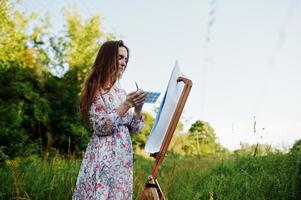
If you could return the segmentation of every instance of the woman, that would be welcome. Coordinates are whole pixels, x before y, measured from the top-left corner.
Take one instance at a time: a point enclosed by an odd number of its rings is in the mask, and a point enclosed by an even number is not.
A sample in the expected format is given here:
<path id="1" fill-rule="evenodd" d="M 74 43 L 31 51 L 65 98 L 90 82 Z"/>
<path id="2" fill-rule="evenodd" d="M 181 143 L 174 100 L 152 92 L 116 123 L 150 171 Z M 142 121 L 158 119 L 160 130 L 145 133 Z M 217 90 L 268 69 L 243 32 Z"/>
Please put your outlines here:
<path id="1" fill-rule="evenodd" d="M 139 90 L 126 95 L 126 92 L 118 86 L 118 81 L 121 77 L 127 65 L 129 56 L 129 50 L 122 41 L 109 41 L 102 44 L 90 73 L 87 78 L 81 96 L 81 104 L 80 102 L 81 111 L 84 121 L 92 126 L 94 131 L 87 148 L 82 163 L 73 195 L 72 199 L 97 199 L 101 200 L 112 199 L 132 199 L 133 185 L 133 176 L 132 170 L 133 160 L 131 139 L 129 133 L 134 133 L 138 131 L 142 128 L 144 122 L 141 113 L 145 96 L 143 92 Z M 129 109 L 134 107 L 134 113 Z"/>

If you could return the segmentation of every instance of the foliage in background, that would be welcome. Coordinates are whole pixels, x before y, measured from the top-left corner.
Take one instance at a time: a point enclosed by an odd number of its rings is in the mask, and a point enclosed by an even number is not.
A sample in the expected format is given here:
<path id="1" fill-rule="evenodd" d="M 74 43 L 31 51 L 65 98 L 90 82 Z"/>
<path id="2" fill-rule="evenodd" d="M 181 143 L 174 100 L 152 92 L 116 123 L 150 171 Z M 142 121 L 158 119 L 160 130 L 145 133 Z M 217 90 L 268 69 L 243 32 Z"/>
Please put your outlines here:
<path id="1" fill-rule="evenodd" d="M 136 153 L 139 150 L 144 149 L 148 135 L 150 134 L 151 129 L 154 122 L 154 118 L 151 114 L 147 113 L 143 113 L 144 121 L 144 125 L 142 129 L 138 133 L 131 135 L 132 141 L 133 149 Z"/>
<path id="2" fill-rule="evenodd" d="M 11 157 L 23 155 L 24 156 L 34 153 L 40 153 L 43 141 L 45 141 L 48 121 L 49 121 L 50 107 L 49 101 L 43 95 L 41 82 L 39 82 L 37 76 L 32 68 L 25 69 L 20 67 L 19 64 L 10 62 L 9 67 L 5 67 L 3 63 L 0 63 L 0 82 L 1 86 L 0 95 L 0 145 L 2 148 L 4 154 Z"/>
<path id="3" fill-rule="evenodd" d="M 299 153 L 301 156 L 301 139 L 300 139 L 296 141 L 290 150 L 290 152 L 292 152 Z"/>
<path id="4" fill-rule="evenodd" d="M 1 123 L 0 131 L 1 159 L 35 153 L 46 156 L 56 153 L 82 155 L 85 149 L 92 131 L 83 125 L 79 112 L 79 97 L 84 79 L 92 64 L 98 49 L 104 41 L 115 38 L 113 34 L 102 32 L 101 27 L 101 20 L 99 16 L 93 16 L 85 21 L 75 10 L 63 10 L 66 18 L 66 28 L 59 35 L 51 34 L 48 30 L 50 22 L 49 16 L 39 20 L 35 14 L 24 14 L 17 11 L 12 3 L 1 1 L 1 34 L 0 39 L 2 47 L 0 51 L 0 76 L 1 90 L 0 103 Z M 134 151 L 140 151 L 144 148 L 147 136 L 150 132 L 154 119 L 149 113 L 144 113 L 145 125 L 140 132 L 132 136 Z M 179 121 L 175 135 L 183 131 L 183 124 Z M 32 23 L 36 24 L 30 28 Z M 183 148 L 194 148 L 186 146 Z"/>
<path id="5" fill-rule="evenodd" d="M 256 150 L 256 155 L 261 155 L 259 156 L 266 155 L 267 155 L 271 153 L 275 153 L 276 151 L 271 145 L 267 144 L 255 144 L 251 145 L 246 143 L 241 143 L 240 145 L 240 149 L 235 150 L 233 153 L 236 155 L 253 155 L 253 157 Z"/>
<path id="6" fill-rule="evenodd" d="M 91 66 L 98 49 L 104 40 L 112 39 L 114 35 L 101 31 L 100 16 L 93 16 L 85 22 L 75 10 L 65 10 L 67 28 L 58 36 L 47 32 L 50 22 L 48 17 L 38 20 L 35 14 L 25 14 L 15 10 L 14 4 L 5 0 L 0 2 L 0 81 L 1 85 L 0 108 L 0 135 L 1 159 L 11 157 L 27 155 L 34 153 L 42 154 L 46 150 L 46 156 L 50 149 L 63 153 L 74 153 L 80 156 L 85 149 L 91 131 L 84 126 L 79 116 L 79 96 L 82 85 L 87 72 Z M 40 22 L 33 25 L 36 21 Z"/>
<path id="7" fill-rule="evenodd" d="M 177 134 L 173 139 L 170 146 L 170 149 L 173 153 L 183 155 L 188 155 L 193 156 L 191 155 L 204 156 L 227 156 L 230 152 L 220 144 L 217 140 L 213 127 L 207 122 L 202 121 L 198 120 L 192 124 L 187 134 Z"/>
<path id="8" fill-rule="evenodd" d="M 41 40 L 47 33 L 49 25 L 49 19 L 47 16 L 43 19 L 38 19 L 36 14 L 32 13 L 29 14 L 20 12 L 15 9 L 14 5 L 7 0 L 2 0 L 0 4 L 0 59 L 1 67 L 10 67 L 9 62 L 18 63 L 20 68 L 33 68 L 35 72 L 39 74 L 47 69 L 45 65 L 47 65 L 49 60 L 47 54 L 42 47 L 45 43 Z M 39 25 L 34 25 L 32 29 L 29 32 L 29 26 L 34 24 L 32 23 L 37 21 L 40 22 Z"/>
<path id="9" fill-rule="evenodd" d="M 13 3 L 3 0 L 0 4 L 0 81 L 1 85 L 0 98 L 0 150 L 0 161 L 5 158 L 26 155 L 33 153 L 48 155 L 48 151 L 55 153 L 82 155 L 84 151 L 92 131 L 83 125 L 79 112 L 79 95 L 86 75 L 92 65 L 98 49 L 104 41 L 117 38 L 115 36 L 102 30 L 100 16 L 93 16 L 84 20 L 75 9 L 63 10 L 66 21 L 65 29 L 59 34 L 53 34 L 49 32 L 50 22 L 50 17 L 40 18 L 35 14 L 21 13 L 15 9 Z M 229 151 L 219 144 L 212 126 L 207 122 L 197 120 L 192 125 L 187 133 L 183 133 L 183 124 L 179 121 L 170 149 L 173 153 L 182 155 L 213 156 L 229 156 Z M 138 134 L 132 136 L 134 151 L 140 151 L 144 148 L 147 136 L 150 132 L 154 119 L 150 114 L 144 112 L 145 126 Z M 238 155 L 250 155 L 255 147 L 242 144 L 241 149 L 234 153 Z M 258 145 L 258 155 L 264 155 L 274 151 L 269 145 Z"/>

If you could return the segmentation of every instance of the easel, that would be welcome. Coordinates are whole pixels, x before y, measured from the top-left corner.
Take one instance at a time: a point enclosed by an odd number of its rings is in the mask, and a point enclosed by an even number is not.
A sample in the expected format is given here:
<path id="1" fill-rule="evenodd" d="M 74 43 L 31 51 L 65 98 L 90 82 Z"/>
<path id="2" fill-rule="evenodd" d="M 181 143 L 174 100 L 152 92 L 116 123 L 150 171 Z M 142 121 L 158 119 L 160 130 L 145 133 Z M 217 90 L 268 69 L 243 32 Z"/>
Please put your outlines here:
<path id="1" fill-rule="evenodd" d="M 183 81 L 185 85 L 181 94 L 171 121 L 168 128 L 161 147 L 159 152 L 156 153 L 151 155 L 151 156 L 155 157 L 155 161 L 153 166 L 152 169 L 151 175 L 149 175 L 148 180 L 140 196 L 140 200 L 166 200 L 166 199 L 157 180 L 157 178 L 159 170 L 164 158 L 169 145 L 172 138 L 178 122 L 189 94 L 192 86 L 192 81 L 186 78 L 182 77 L 178 77 L 177 82 Z"/>

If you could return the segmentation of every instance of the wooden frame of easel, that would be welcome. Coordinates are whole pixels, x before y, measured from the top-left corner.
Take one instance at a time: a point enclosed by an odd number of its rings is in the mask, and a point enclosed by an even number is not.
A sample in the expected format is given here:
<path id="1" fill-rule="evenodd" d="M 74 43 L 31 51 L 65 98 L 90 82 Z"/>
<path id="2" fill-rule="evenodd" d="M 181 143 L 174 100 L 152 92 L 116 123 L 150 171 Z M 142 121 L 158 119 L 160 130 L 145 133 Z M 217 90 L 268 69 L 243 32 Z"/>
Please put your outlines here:
<path id="1" fill-rule="evenodd" d="M 192 81 L 186 78 L 182 77 L 178 77 L 177 82 L 184 82 L 185 85 L 178 102 L 174 113 L 168 128 L 162 144 L 159 152 L 156 153 L 151 155 L 151 156 L 155 157 L 155 161 L 153 166 L 152 169 L 151 175 L 149 175 L 148 180 L 140 196 L 140 199 L 145 200 L 166 200 L 166 199 L 159 184 L 157 180 L 158 173 L 168 148 L 181 115 L 192 86 Z"/>

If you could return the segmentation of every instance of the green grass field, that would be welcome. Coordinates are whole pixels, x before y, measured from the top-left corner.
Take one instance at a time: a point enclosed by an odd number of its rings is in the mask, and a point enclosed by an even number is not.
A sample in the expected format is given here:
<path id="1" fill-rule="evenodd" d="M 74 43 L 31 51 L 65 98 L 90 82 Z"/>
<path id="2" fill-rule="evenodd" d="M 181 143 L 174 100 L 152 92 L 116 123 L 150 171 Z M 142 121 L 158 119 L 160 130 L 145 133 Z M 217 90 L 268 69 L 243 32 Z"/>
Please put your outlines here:
<path id="1" fill-rule="evenodd" d="M 300 165 L 300 156 L 297 154 L 271 154 L 271 155 L 260 157 L 234 157 L 224 160 L 216 158 L 211 158 L 183 157 L 171 155 L 166 157 L 159 174 L 159 182 L 166 197 L 171 200 L 202 199 L 267 199 L 300 199 L 301 184 Z M 0 166 L 0 199 L 71 199 L 73 188 L 75 184 L 78 171 L 82 160 L 68 159 L 57 157 L 44 161 L 37 157 L 33 156 L 32 157 L 19 159 L 8 161 Z M 142 189 L 147 177 L 150 173 L 153 160 L 147 159 L 140 156 L 135 156 L 134 161 L 134 198 L 138 200 L 138 195 Z"/>

